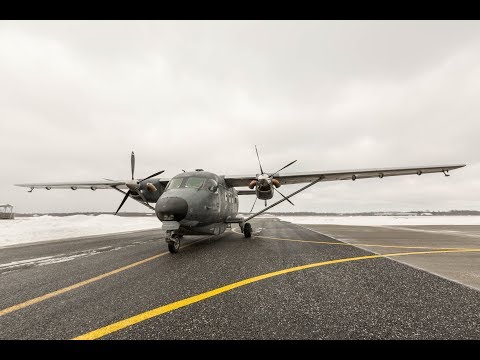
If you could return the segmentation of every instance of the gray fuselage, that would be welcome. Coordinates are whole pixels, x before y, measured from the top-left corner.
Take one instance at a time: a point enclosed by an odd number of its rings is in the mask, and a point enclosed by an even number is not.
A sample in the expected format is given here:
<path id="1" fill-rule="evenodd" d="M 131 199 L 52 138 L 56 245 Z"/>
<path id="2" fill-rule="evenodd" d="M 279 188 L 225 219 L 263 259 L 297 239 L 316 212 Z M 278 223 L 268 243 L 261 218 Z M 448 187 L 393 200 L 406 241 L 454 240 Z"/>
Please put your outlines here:
<path id="1" fill-rule="evenodd" d="M 175 233 L 189 235 L 212 234 L 217 235 L 223 233 L 228 225 L 227 220 L 235 218 L 238 212 L 238 195 L 236 189 L 227 187 L 223 178 L 213 173 L 201 170 L 196 171 L 181 173 L 172 178 L 156 203 L 155 210 L 156 215 L 167 227 L 169 223 L 179 223 L 179 228 L 175 229 Z"/>

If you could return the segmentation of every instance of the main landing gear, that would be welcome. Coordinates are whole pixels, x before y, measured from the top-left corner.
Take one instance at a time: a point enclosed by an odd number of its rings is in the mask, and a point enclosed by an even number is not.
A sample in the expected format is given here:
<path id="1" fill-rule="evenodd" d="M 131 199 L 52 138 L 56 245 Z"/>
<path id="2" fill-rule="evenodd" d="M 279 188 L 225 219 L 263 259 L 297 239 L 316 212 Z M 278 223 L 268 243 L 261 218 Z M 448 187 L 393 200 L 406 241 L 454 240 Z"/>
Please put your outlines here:
<path id="1" fill-rule="evenodd" d="M 168 245 L 168 248 L 169 252 L 173 254 L 178 252 L 180 248 L 180 241 L 183 236 L 179 234 L 171 232 L 172 231 L 167 231 L 166 237 L 165 239 Z"/>
<path id="2" fill-rule="evenodd" d="M 251 224 L 247 222 L 243 226 L 243 228 L 241 228 L 245 238 L 250 238 L 252 234 L 252 228 Z"/>

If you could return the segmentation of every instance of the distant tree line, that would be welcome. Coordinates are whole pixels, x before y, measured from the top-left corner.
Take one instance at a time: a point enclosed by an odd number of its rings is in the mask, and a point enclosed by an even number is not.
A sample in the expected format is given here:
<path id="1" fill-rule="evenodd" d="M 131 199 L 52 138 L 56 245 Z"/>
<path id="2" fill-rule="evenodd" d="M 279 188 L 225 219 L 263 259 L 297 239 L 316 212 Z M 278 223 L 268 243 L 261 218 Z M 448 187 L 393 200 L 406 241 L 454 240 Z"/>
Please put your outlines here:
<path id="1" fill-rule="evenodd" d="M 408 216 L 433 216 L 472 215 L 480 215 L 480 211 L 472 210 L 460 210 L 438 211 L 422 210 L 424 211 L 386 211 L 364 212 L 353 212 L 349 213 L 331 212 L 266 212 L 265 214 L 280 216 Z"/>
<path id="2" fill-rule="evenodd" d="M 265 212 L 265 214 L 276 216 L 453 216 L 475 215 L 480 216 L 480 211 L 472 210 L 460 210 L 438 211 L 422 210 L 424 211 L 387 211 L 365 212 L 353 212 L 349 213 L 337 212 Z M 113 216 L 114 212 L 77 212 L 65 213 L 17 213 L 16 216 L 24 217 L 48 215 L 53 216 L 89 215 L 98 215 L 109 214 Z M 133 217 L 144 216 L 153 216 L 152 212 L 121 212 L 117 216 Z M 246 212 L 240 212 L 240 214 L 246 214 Z"/>

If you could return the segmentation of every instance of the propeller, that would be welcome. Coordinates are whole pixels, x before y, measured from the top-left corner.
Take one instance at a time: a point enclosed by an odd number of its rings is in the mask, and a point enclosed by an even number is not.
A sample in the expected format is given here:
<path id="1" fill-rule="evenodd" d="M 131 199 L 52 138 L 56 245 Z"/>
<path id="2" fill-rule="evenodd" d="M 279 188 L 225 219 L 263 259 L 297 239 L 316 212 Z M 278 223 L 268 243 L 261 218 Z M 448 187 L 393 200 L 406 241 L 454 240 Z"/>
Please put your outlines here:
<path id="1" fill-rule="evenodd" d="M 133 151 L 132 150 L 131 157 L 131 166 L 132 180 L 134 180 L 134 176 L 135 162 L 135 155 Z"/>
<path id="2" fill-rule="evenodd" d="M 164 172 L 164 170 L 155 173 L 151 175 L 140 180 L 135 180 L 134 176 L 135 164 L 135 155 L 132 150 L 131 157 L 131 167 L 132 181 L 126 181 L 125 184 L 129 189 L 125 195 L 117 210 L 114 215 L 116 215 L 122 207 L 129 196 L 133 193 L 137 193 L 142 199 L 145 203 L 149 203 L 145 198 L 140 189 L 140 183 L 151 178 L 156 176 Z"/>
<path id="3" fill-rule="evenodd" d="M 121 208 L 127 199 L 130 195 L 131 194 L 131 190 L 128 190 L 125 196 L 120 204 L 120 205 L 115 213 L 116 216 L 118 212 Z"/>
<path id="4" fill-rule="evenodd" d="M 274 179 L 274 176 L 278 174 L 281 171 L 295 163 L 298 160 L 295 160 L 282 167 L 274 173 L 264 173 L 259 156 L 258 150 L 255 144 L 255 148 L 259 166 L 261 174 L 259 175 L 267 175 L 268 179 L 262 176 L 263 180 L 258 178 L 251 183 L 251 188 L 255 187 L 260 182 L 266 185 L 265 181 L 267 181 L 273 189 L 277 192 L 286 200 L 292 205 L 295 205 L 279 191 L 276 188 L 280 186 L 279 180 Z M 256 202 L 257 198 L 256 196 L 252 208 L 250 212 L 252 212 Z M 265 200 L 265 207 L 267 207 L 267 200 Z"/>
<path id="5" fill-rule="evenodd" d="M 295 163 L 297 160 L 292 161 L 275 172 L 273 173 L 265 173 L 263 170 L 259 157 L 257 146 L 255 144 L 255 148 L 258 161 L 260 169 L 260 171 L 262 175 L 265 174 L 269 176 L 269 179 L 271 179 L 281 171 Z"/>
<path id="6" fill-rule="evenodd" d="M 282 194 L 279 190 L 274 187 L 273 189 L 277 192 L 286 200 L 292 205 L 294 205 L 291 201 Z"/>
<path id="7" fill-rule="evenodd" d="M 282 170 L 288 167 L 297 161 L 298 160 L 295 160 L 291 162 L 278 170 L 274 173 L 269 175 L 270 178 L 272 178 Z"/>
<path id="8" fill-rule="evenodd" d="M 255 144 L 255 148 L 257 157 L 259 164 L 261 174 L 265 173 L 263 171 L 259 157 L 258 150 L 257 151 L 257 147 Z"/>
<path id="9" fill-rule="evenodd" d="M 250 211 L 250 214 L 252 212 L 256 203 L 257 198 L 255 195 L 255 199 L 252 207 Z"/>

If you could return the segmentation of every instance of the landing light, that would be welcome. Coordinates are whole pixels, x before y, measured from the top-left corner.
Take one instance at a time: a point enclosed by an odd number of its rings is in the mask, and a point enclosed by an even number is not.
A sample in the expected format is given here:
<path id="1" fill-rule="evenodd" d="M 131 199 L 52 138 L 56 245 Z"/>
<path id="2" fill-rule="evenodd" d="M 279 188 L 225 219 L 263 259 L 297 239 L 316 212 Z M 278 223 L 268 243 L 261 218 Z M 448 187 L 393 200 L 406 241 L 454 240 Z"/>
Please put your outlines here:
<path id="1" fill-rule="evenodd" d="M 163 214 L 162 216 L 162 220 L 168 221 L 170 220 L 174 220 L 174 215 L 172 214 Z"/>

